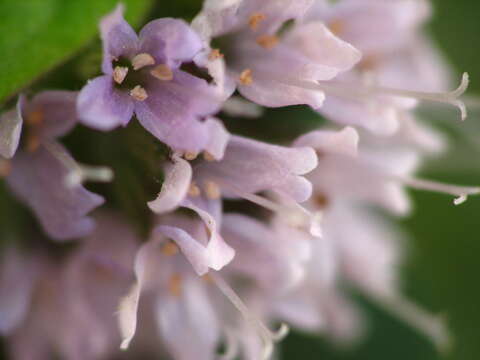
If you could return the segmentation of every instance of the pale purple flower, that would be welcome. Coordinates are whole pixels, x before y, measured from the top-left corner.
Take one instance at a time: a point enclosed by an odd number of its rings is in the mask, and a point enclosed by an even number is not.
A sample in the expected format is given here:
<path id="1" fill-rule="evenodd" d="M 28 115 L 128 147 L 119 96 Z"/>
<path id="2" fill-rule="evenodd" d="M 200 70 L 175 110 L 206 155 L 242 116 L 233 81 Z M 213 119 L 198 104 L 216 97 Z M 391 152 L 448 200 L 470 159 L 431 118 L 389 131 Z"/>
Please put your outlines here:
<path id="1" fill-rule="evenodd" d="M 133 278 L 132 266 L 135 249 L 139 241 L 122 218 L 110 214 L 98 217 L 98 226 L 92 236 L 85 239 L 79 249 L 62 261 L 49 256 L 42 251 L 28 254 L 21 253 L 19 249 L 7 252 L 0 263 L 2 267 L 0 313 L 2 335 L 7 337 L 7 348 L 13 359 L 23 360 L 30 359 L 50 359 L 57 356 L 71 360 L 96 360 L 119 354 L 118 343 L 121 338 L 116 326 L 115 315 L 118 300 L 127 290 Z"/>
<path id="2" fill-rule="evenodd" d="M 302 136 L 294 143 L 298 146 L 310 146 L 319 152 L 319 162 L 317 168 L 307 176 L 313 185 L 314 189 L 309 205 L 316 210 L 338 200 L 344 200 L 364 202 L 377 205 L 397 214 L 406 214 L 410 209 L 410 202 L 405 189 L 407 187 L 445 193 L 457 197 L 454 201 L 458 204 L 466 200 L 467 196 L 479 193 L 480 189 L 476 187 L 464 187 L 439 183 L 415 178 L 414 173 L 418 168 L 420 158 L 417 150 L 402 146 L 393 146 L 389 149 L 384 148 L 385 142 L 377 141 L 370 143 L 358 143 L 359 137 L 357 131 L 348 127 L 339 131 L 324 130 L 311 132 Z"/>
<path id="3" fill-rule="evenodd" d="M 182 64 L 192 62 L 193 57 L 201 50 L 201 40 L 184 21 L 170 18 L 157 19 L 144 26 L 138 36 L 123 17 L 123 6 L 119 5 L 115 10 L 101 21 L 100 27 L 104 50 L 102 67 L 103 75 L 92 80 L 83 88 L 79 96 L 77 108 L 81 122 L 96 129 L 107 131 L 119 126 L 126 126 L 134 114 L 143 126 L 160 140 L 176 150 L 191 151 L 201 151 L 206 147 L 210 137 L 209 128 L 202 118 L 217 111 L 220 106 L 221 99 L 212 84 L 181 69 Z"/>
<path id="4" fill-rule="evenodd" d="M 208 360 L 214 358 L 220 343 L 225 342 L 229 357 L 234 357 L 238 349 L 244 359 L 267 359 L 272 352 L 272 343 L 284 335 L 286 328 L 282 327 L 280 333 L 276 334 L 271 333 L 257 316 L 255 311 L 249 308 L 223 278 L 224 276 L 235 282 L 235 275 L 252 279 L 251 290 L 241 292 L 247 298 L 258 298 L 257 294 L 268 293 L 273 284 L 267 285 L 265 275 L 260 271 L 256 273 L 245 270 L 245 266 L 227 268 L 219 273 L 212 272 L 201 278 L 192 268 L 190 259 L 184 257 L 187 253 L 179 241 L 177 232 L 181 231 L 206 242 L 208 237 L 205 230 L 205 225 L 197 219 L 176 214 L 159 219 L 160 223 L 154 232 L 150 241 L 144 244 L 138 251 L 135 262 L 136 282 L 127 296 L 120 302 L 119 323 L 123 336 L 122 348 L 127 348 L 136 333 L 139 307 L 148 304 L 153 307 L 155 320 L 164 343 L 171 356 L 177 360 L 196 358 Z M 292 275 L 298 272 L 289 267 L 285 271 L 279 267 L 283 260 L 291 259 L 292 263 L 305 261 L 305 251 L 296 250 L 292 253 L 287 251 L 286 247 L 274 247 L 273 232 L 265 243 L 253 240 L 253 234 L 245 238 L 250 244 L 238 245 L 242 260 L 258 251 L 262 253 L 262 258 L 269 263 L 264 264 L 266 271 L 283 271 L 275 278 L 285 284 L 290 283 Z M 236 227 L 246 223 L 250 227 L 257 228 L 263 226 L 247 218 L 233 216 L 226 219 L 226 227 L 232 230 L 227 235 L 241 242 Z M 190 340 L 188 346 L 184 346 L 186 335 Z M 248 337 L 251 341 L 245 342 Z"/>
<path id="5" fill-rule="evenodd" d="M 21 96 L 16 110 L 3 115 L 0 120 L 1 127 L 5 126 L 6 132 L 1 134 L 3 146 L 2 154 L 11 158 L 7 171 L 4 175 L 10 188 L 18 198 L 32 209 L 47 234 L 54 239 L 63 240 L 85 236 L 93 229 L 94 223 L 86 214 L 103 203 L 103 198 L 85 189 L 80 183 L 87 177 L 86 171 L 92 172 L 92 177 L 105 178 L 104 175 L 110 176 L 107 170 L 88 168 L 77 164 L 67 151 L 56 139 L 68 133 L 75 125 L 77 121 L 75 109 L 76 93 L 63 91 L 47 91 L 36 95 L 30 102 Z M 15 153 L 20 137 L 22 124 L 28 129 L 22 139 L 22 150 Z"/>
<path id="6" fill-rule="evenodd" d="M 366 206 L 377 205 L 398 214 L 409 212 L 410 202 L 404 190 L 407 186 L 434 191 L 443 192 L 457 196 L 456 203 L 465 200 L 467 195 L 479 193 L 479 188 L 465 188 L 413 178 L 419 162 L 419 152 L 415 149 L 409 149 L 404 143 L 392 144 L 391 148 L 386 150 L 384 141 L 365 136 L 362 140 L 372 141 L 359 144 L 358 133 L 351 127 L 339 131 L 325 130 L 308 133 L 298 139 L 296 145 L 313 147 L 319 155 L 319 166 L 307 177 L 313 184 L 313 194 L 306 207 L 312 211 L 322 211 L 322 238 L 313 239 L 312 259 L 303 290 L 286 298 L 287 303 L 297 302 L 316 305 L 318 322 L 304 325 L 308 329 L 320 329 L 328 332 L 328 327 L 333 327 L 333 333 L 348 339 L 359 332 L 359 319 L 354 310 L 349 311 L 343 306 L 334 311 L 332 307 L 331 296 L 338 297 L 338 283 L 345 279 L 363 291 L 374 300 L 428 336 L 440 347 L 448 345 L 448 336 L 442 322 L 402 297 L 399 290 L 396 271 L 402 250 L 397 231 L 379 217 L 372 215 Z M 332 316 L 340 317 L 341 323 L 329 323 Z M 315 291 L 323 296 L 314 296 Z M 280 302 L 280 309 L 285 306 Z"/>
<path id="7" fill-rule="evenodd" d="M 429 17 L 431 10 L 428 2 L 423 0 L 389 1 L 363 0 L 347 0 L 333 4 L 320 0 L 308 12 L 304 21 L 324 21 L 336 35 L 354 45 L 362 52 L 363 58 L 352 71 L 338 77 L 338 81 L 326 86 L 328 96 L 320 112 L 332 120 L 341 124 L 361 126 L 377 134 L 391 135 L 403 126 L 404 113 L 414 107 L 418 100 L 441 102 L 457 106 L 462 111 L 462 118 L 466 117 L 465 105 L 458 99 L 464 92 L 468 84 L 468 77 L 464 75 L 461 86 L 456 91 L 441 93 L 448 89 L 448 68 L 438 52 L 421 32 L 421 27 Z"/>
<path id="8" fill-rule="evenodd" d="M 294 204 L 294 209 L 287 208 L 288 211 L 300 213 L 300 215 L 308 218 L 309 214 L 300 207 L 297 203 L 307 200 L 311 193 L 311 184 L 302 176 L 314 169 L 317 163 L 317 159 L 313 149 L 306 147 L 291 148 L 268 144 L 237 136 L 231 136 L 228 144 L 222 141 L 222 151 L 218 152 L 220 156 L 194 160 L 192 164 L 177 154 L 172 157 L 173 164 L 168 165 L 166 171 L 166 177 L 161 190 L 157 198 L 148 204 L 153 211 L 160 214 L 173 210 L 181 206 L 194 210 L 204 221 L 211 230 L 211 238 L 206 250 L 213 246 L 217 249 L 210 256 L 220 256 L 216 251 L 227 251 L 224 255 L 225 261 L 216 260 L 213 268 L 217 270 L 230 261 L 233 255 L 224 247 L 217 248 L 216 242 L 210 243 L 214 238 L 221 239 L 217 231 L 220 226 L 222 197 L 233 198 L 241 198 L 254 202 L 271 210 L 281 212 L 286 208 L 258 195 L 259 192 L 271 191 L 277 195 L 289 200 Z M 201 273 L 214 264 L 210 264 L 202 271 L 197 271 Z M 187 159 L 193 154 L 186 154 Z"/>
<path id="9" fill-rule="evenodd" d="M 298 22 L 313 4 L 313 0 L 242 0 L 226 1 L 210 0 L 205 2 L 202 11 L 193 21 L 192 25 L 202 37 L 204 50 L 195 58 L 197 63 L 208 68 L 212 77 L 227 93 L 236 87 L 242 95 L 252 101 L 265 106 L 274 107 L 298 104 L 307 104 L 314 108 L 320 107 L 324 100 L 324 92 L 320 89 L 309 89 L 304 83 L 314 87 L 319 80 L 330 80 L 340 73 L 349 69 L 360 59 L 360 53 L 354 48 L 331 33 L 323 23 L 316 21 L 304 24 Z"/>

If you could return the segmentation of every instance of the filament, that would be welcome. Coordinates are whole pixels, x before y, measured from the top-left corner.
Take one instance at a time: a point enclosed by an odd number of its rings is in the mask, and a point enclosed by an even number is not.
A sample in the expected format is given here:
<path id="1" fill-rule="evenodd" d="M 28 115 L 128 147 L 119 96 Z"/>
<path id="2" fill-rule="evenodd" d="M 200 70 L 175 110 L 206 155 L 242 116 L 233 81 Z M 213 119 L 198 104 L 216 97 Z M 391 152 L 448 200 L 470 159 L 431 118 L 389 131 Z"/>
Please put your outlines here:
<path id="1" fill-rule="evenodd" d="M 269 359 L 273 352 L 273 348 L 274 342 L 280 342 L 288 333 L 289 329 L 287 325 L 283 323 L 277 331 L 273 332 L 266 327 L 260 319 L 251 312 L 231 287 L 217 274 L 212 274 L 212 279 L 223 295 L 229 299 L 229 300 L 240 313 L 243 317 L 253 328 L 257 330 L 263 342 L 264 346 L 261 358 L 263 360 Z"/>

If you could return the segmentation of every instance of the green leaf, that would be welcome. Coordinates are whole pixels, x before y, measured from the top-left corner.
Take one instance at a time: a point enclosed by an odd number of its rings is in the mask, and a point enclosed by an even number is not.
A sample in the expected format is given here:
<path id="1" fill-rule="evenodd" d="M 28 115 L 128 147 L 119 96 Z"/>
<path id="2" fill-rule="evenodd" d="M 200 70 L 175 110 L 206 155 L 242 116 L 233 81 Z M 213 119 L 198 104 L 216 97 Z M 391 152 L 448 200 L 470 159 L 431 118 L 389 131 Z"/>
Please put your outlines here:
<path id="1" fill-rule="evenodd" d="M 19 91 L 47 71 L 70 58 L 98 34 L 98 20 L 112 10 L 119 0 L 0 0 L 0 52 L 2 56 L 2 65 L 0 69 L 0 102 Z M 122 0 L 126 7 L 127 20 L 137 23 L 145 13 L 152 1 L 148 0 Z"/>

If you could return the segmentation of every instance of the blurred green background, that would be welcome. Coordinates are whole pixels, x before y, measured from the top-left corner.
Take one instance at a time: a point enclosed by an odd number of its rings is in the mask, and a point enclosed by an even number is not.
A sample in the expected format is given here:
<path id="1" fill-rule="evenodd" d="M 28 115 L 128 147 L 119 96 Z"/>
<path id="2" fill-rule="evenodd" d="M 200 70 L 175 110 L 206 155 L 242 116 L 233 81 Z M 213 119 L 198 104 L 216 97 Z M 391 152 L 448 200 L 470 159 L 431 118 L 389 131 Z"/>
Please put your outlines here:
<path id="1" fill-rule="evenodd" d="M 319 338 L 294 332 L 281 344 L 282 359 L 365 360 L 425 360 L 444 359 L 467 360 L 480 358 L 480 290 L 477 278 L 480 274 L 480 241 L 478 233 L 480 208 L 480 198 L 473 198 L 457 208 L 451 204 L 451 198 L 429 193 L 411 192 L 416 206 L 414 213 L 400 222 L 411 235 L 407 259 L 402 271 L 405 294 L 429 310 L 446 314 L 455 342 L 451 353 L 439 355 L 429 342 L 405 325 L 360 297 L 358 301 L 364 307 L 370 321 L 370 330 L 364 342 L 348 349 L 341 349 Z M 96 23 L 99 17 L 113 7 L 115 0 L 0 0 L 0 50 L 4 64 L 0 69 L 0 99 L 6 100 L 37 78 L 33 88 L 58 87 L 79 88 L 85 78 L 95 75 L 98 70 L 99 43 L 96 39 Z M 428 29 L 457 72 L 468 71 L 471 76 L 470 95 L 480 94 L 480 47 L 477 42 L 480 37 L 480 0 L 434 0 L 435 15 Z M 459 123 L 454 113 L 449 111 L 438 111 L 425 116 L 426 120 L 444 129 L 451 139 L 453 150 L 427 166 L 422 175 L 438 180 L 467 184 L 480 184 L 480 124 L 480 112 L 473 109 L 466 123 Z M 128 18 L 139 26 L 149 19 L 161 16 L 183 16 L 189 19 L 201 6 L 200 0 L 124 0 L 128 7 Z M 22 209 L 4 192 L 0 182 L 0 227 L 4 229 L 13 227 L 22 228 L 20 217 L 11 215 Z M 290 126 L 288 116 L 290 109 L 282 112 L 274 111 L 275 121 L 266 123 L 265 128 L 271 125 L 277 127 L 278 133 L 288 131 Z M 305 112 L 303 127 L 307 128 L 316 125 L 310 112 Z M 81 160 L 98 160 L 86 154 L 78 154 Z M 3 242 L 8 231 L 2 231 Z M 132 209 L 133 205 L 126 203 L 125 207 Z"/>

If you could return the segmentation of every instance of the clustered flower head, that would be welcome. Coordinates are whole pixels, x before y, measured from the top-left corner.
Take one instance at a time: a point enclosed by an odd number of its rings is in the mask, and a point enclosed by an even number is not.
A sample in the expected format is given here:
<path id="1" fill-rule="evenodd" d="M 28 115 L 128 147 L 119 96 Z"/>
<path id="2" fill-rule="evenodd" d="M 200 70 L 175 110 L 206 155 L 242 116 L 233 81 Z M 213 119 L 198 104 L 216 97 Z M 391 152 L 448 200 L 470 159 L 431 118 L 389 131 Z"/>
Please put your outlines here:
<path id="1" fill-rule="evenodd" d="M 403 234 L 378 212 L 378 208 L 395 216 L 407 215 L 411 208 L 407 187 L 451 194 L 458 205 L 480 189 L 439 183 L 414 177 L 425 156 L 442 152 L 448 145 L 443 137 L 416 118 L 415 109 L 423 101 L 456 105 L 465 119 L 466 109 L 460 98 L 469 83 L 466 73 L 458 90 L 448 91 L 449 69 L 421 29 L 431 12 L 427 0 L 340 0 L 207 0 L 191 24 L 169 17 L 149 22 L 137 34 L 124 19 L 122 4 L 99 22 L 103 47 L 102 75 L 89 81 L 79 92 L 43 91 L 29 100 L 21 94 L 16 108 L 0 116 L 0 174 L 15 197 L 32 211 L 45 234 L 53 240 L 79 242 L 60 257 L 36 240 L 34 249 L 16 246 L 3 251 L 0 276 L 0 333 L 7 338 L 8 348 L 13 359 L 114 359 L 122 348 L 134 358 L 147 354 L 164 354 L 173 359 L 268 359 L 275 353 L 274 345 L 286 335 L 290 326 L 348 343 L 358 337 L 365 326 L 361 315 L 344 290 L 344 283 L 355 288 L 431 339 L 440 349 L 449 346 L 449 333 L 440 319 L 410 302 L 401 294 L 397 272 L 404 246 Z M 125 216 L 110 209 L 93 210 L 104 204 L 104 198 L 85 189 L 84 181 L 111 181 L 114 175 L 109 167 L 91 167 L 76 162 L 59 140 L 78 124 L 105 132 L 128 125 L 135 117 L 144 129 L 169 148 L 166 160 L 157 162 L 164 175 L 156 197 L 144 205 L 154 218 L 148 237 L 136 232 Z M 327 119 L 327 124 L 288 143 L 272 144 L 230 133 L 221 118 L 224 114 L 257 117 L 262 107 L 282 107 L 291 105 L 307 105 Z"/>

